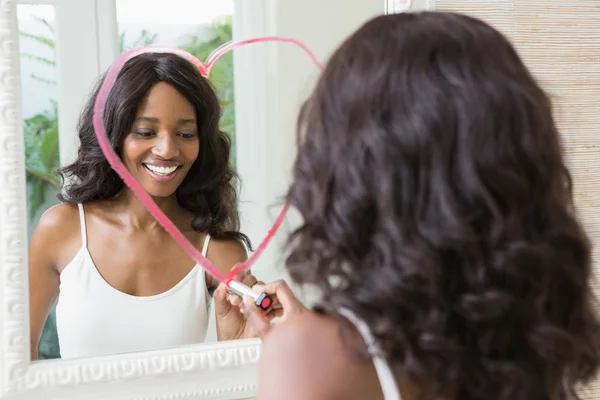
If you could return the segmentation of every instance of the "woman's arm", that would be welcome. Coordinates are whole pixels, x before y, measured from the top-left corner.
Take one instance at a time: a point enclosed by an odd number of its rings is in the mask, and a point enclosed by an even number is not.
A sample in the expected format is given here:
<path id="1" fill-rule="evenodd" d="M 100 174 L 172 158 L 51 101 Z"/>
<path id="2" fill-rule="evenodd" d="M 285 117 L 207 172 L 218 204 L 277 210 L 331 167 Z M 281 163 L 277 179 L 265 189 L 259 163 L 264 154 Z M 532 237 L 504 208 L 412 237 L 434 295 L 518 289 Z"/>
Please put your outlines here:
<path id="1" fill-rule="evenodd" d="M 239 339 L 246 337 L 255 337 L 256 333 L 249 333 L 245 318 L 240 312 L 238 305 L 241 303 L 241 298 L 234 300 L 237 296 L 228 294 L 225 286 L 213 277 L 208 289 L 217 287 L 214 293 L 217 336 L 218 341 Z M 212 239 L 207 254 L 207 258 L 218 268 L 224 273 L 228 273 L 234 266 L 247 260 L 248 258 L 246 250 L 242 243 L 237 241 Z M 243 276 L 237 279 L 251 287 L 258 281 L 251 274 L 249 270 Z"/>
<path id="2" fill-rule="evenodd" d="M 333 351 L 328 347 L 336 347 L 328 340 L 323 338 L 323 334 L 330 333 L 316 319 L 312 312 L 291 313 L 285 321 L 281 321 L 263 337 L 258 372 L 258 391 L 257 400 L 273 400 L 336 399 L 347 398 L 338 394 L 336 388 L 340 383 L 339 373 L 340 365 L 336 365 L 336 360 L 342 357 L 332 355 Z M 255 310 L 256 314 L 260 314 L 260 310 Z"/>
<path id="3" fill-rule="evenodd" d="M 242 243 L 234 240 L 222 240 L 211 238 L 210 244 L 206 256 L 220 271 L 226 274 L 237 264 L 245 262 L 248 258 L 246 249 Z M 213 293 L 216 290 L 220 283 L 216 278 L 209 276 L 209 281 L 207 281 L 207 285 L 209 292 Z"/>
<path id="4" fill-rule="evenodd" d="M 59 274 L 56 268 L 57 255 L 60 248 L 64 243 L 67 223 L 64 218 L 70 212 L 67 205 L 60 205 L 47 210 L 42 216 L 32 236 L 29 247 L 29 301 L 30 323 L 30 347 L 32 360 L 38 359 L 38 343 L 50 309 L 59 292 Z"/>

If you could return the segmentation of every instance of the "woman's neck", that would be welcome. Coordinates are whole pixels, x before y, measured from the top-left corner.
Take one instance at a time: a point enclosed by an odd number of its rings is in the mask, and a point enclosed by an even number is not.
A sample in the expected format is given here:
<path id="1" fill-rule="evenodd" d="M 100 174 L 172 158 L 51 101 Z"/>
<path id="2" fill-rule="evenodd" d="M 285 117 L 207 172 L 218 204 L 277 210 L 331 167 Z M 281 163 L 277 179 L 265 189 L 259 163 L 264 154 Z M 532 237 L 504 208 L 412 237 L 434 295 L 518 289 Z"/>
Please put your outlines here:
<path id="1" fill-rule="evenodd" d="M 117 211 L 120 211 L 125 214 L 121 220 L 132 228 L 147 231 L 159 227 L 159 223 L 150 213 L 139 199 L 129 188 L 126 188 L 115 197 Z M 175 195 L 165 198 L 152 198 L 156 205 L 161 209 L 163 213 L 177 225 L 177 221 L 182 213 L 182 208 L 178 203 Z"/>

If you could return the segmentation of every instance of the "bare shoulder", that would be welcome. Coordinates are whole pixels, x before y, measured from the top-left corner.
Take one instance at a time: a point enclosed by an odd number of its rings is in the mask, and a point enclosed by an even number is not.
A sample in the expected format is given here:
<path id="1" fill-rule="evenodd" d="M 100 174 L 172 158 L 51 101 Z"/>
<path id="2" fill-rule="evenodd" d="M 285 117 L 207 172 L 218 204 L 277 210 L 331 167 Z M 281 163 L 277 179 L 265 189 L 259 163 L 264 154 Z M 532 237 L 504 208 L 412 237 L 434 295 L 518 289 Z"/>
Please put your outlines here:
<path id="1" fill-rule="evenodd" d="M 39 236 L 46 236 L 58 239 L 65 236 L 75 230 L 79 230 L 79 213 L 76 205 L 64 204 L 58 204 L 45 211 L 40 218 L 35 230 L 36 234 Z"/>
<path id="2" fill-rule="evenodd" d="M 211 238 L 209 244 L 207 254 L 207 258 L 219 268 L 222 272 L 229 272 L 236 263 L 244 262 L 248 257 L 245 246 L 240 241 L 232 240 L 226 240 Z"/>
<path id="3" fill-rule="evenodd" d="M 56 268 L 60 269 L 61 259 L 74 256 L 72 249 L 77 249 L 80 245 L 80 234 L 79 213 L 76 205 L 60 204 L 50 208 L 43 213 L 33 233 L 29 247 L 30 259 L 30 264 L 35 265 L 39 265 L 41 267 L 51 265 Z"/>
<path id="4" fill-rule="evenodd" d="M 337 324 L 333 319 L 323 316 L 311 311 L 306 311 L 288 317 L 286 320 L 279 323 L 272 328 L 263 340 L 262 353 L 267 357 L 273 357 L 273 361 L 278 361 L 300 365 L 311 361 L 313 357 L 320 354 L 323 355 L 322 350 L 331 351 L 331 345 L 337 339 L 338 329 Z M 279 351 L 285 349 L 285 355 Z"/>
<path id="5" fill-rule="evenodd" d="M 298 399 L 317 398 L 321 399 L 336 398 L 339 394 L 336 380 L 345 373 L 339 369 L 344 368 L 345 360 L 344 351 L 339 342 L 339 325 L 333 318 L 322 316 L 314 312 L 306 311 L 292 316 L 276 325 L 266 336 L 263 340 L 259 373 L 259 398 L 270 399 L 284 398 L 289 399 Z"/>
<path id="6" fill-rule="evenodd" d="M 287 340 L 294 339 L 292 342 L 297 346 L 301 346 L 304 344 L 310 344 L 312 349 L 314 349 L 314 344 L 312 341 L 313 335 L 320 337 L 326 340 L 335 339 L 331 336 L 337 335 L 339 326 L 336 320 L 330 317 L 319 314 L 313 311 L 307 311 L 291 315 L 284 321 L 274 326 L 272 330 L 268 333 L 266 340 L 276 342 L 281 339 Z"/>
<path id="7" fill-rule="evenodd" d="M 371 359 L 359 357 L 359 350 L 363 344 L 362 337 L 352 326 L 342 335 L 342 323 L 334 317 L 310 312 L 303 312 L 292 316 L 275 326 L 266 336 L 263 341 L 259 371 L 259 398 L 267 400 L 285 398 L 291 400 L 312 399 L 383 399 L 379 379 Z"/>

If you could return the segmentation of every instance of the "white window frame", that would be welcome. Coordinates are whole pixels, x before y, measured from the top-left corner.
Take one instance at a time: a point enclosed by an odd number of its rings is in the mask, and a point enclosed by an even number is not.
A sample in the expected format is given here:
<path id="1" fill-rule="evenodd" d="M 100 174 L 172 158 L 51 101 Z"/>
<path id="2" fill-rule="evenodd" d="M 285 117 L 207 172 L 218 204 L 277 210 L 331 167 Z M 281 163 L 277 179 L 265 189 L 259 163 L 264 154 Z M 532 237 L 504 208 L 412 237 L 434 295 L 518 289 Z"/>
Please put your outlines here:
<path id="1" fill-rule="evenodd" d="M 115 4 L 114 0 L 19 0 L 17 4 L 38 5 L 50 5 L 54 7 L 56 30 L 56 41 L 55 56 L 57 68 L 59 140 L 60 165 L 63 166 L 75 160 L 78 144 L 76 130 L 79 115 L 94 84 L 99 77 L 119 55 L 119 44 Z"/>

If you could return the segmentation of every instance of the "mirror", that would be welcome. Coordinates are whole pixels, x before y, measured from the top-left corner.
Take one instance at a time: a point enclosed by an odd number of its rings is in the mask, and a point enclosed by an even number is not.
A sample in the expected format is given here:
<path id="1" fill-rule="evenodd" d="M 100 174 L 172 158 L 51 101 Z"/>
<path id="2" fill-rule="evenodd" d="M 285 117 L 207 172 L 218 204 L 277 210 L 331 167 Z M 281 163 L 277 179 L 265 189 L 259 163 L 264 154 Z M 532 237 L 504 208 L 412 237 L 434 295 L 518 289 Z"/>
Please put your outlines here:
<path id="1" fill-rule="evenodd" d="M 169 237 L 156 236 L 152 247 L 146 239 L 161 230 L 147 221 L 143 228 L 139 219 L 111 220 L 113 230 L 100 230 L 94 200 L 83 201 L 83 215 L 74 204 L 67 219 L 57 218 L 60 229 L 45 238 L 58 241 L 56 246 L 40 246 L 56 252 L 45 258 L 49 275 L 33 278 L 26 267 L 40 262 L 39 251 L 28 254 L 43 215 L 62 207 L 56 194 L 65 192 L 55 171 L 78 160 L 78 119 L 97 81 L 123 50 L 151 43 L 184 48 L 202 60 L 225 41 L 262 36 L 284 36 L 302 41 L 322 60 L 360 23 L 383 11 L 383 4 L 362 0 L 349 8 L 344 0 L 331 1 L 325 9 L 319 0 L 301 3 L 233 0 L 172 0 L 166 9 L 163 2 L 144 0 L 6 0 L 0 3 L 0 181 L 0 307 L 1 336 L 0 347 L 0 398 L 131 398 L 158 399 L 177 398 L 236 399 L 251 398 L 256 393 L 255 368 L 260 349 L 259 339 L 234 337 L 223 340 L 217 336 L 213 300 L 205 273 L 200 268 L 195 288 L 200 300 L 192 305 L 206 311 L 191 330 L 173 329 L 171 318 L 185 308 L 175 305 L 161 316 L 157 307 L 148 307 L 156 314 L 151 328 L 129 340 L 113 340 L 118 346 L 65 355 L 60 342 L 79 344 L 85 333 L 95 340 L 105 340 L 120 327 L 125 338 L 137 324 L 147 322 L 142 313 L 126 305 L 88 304 L 90 291 L 78 292 L 91 276 L 104 292 L 139 303 L 166 297 L 192 280 L 190 273 L 196 268 L 175 245 L 167 245 Z M 239 230 L 257 247 L 279 212 L 288 183 L 295 150 L 295 121 L 300 105 L 309 92 L 319 72 L 309 58 L 295 46 L 267 43 L 237 49 L 216 63 L 210 79 L 223 110 L 219 125 L 232 141 L 231 164 L 243 182 L 238 191 Z M 180 115 L 191 102 L 178 91 L 159 94 L 159 129 L 152 127 L 162 150 L 187 137 L 161 121 L 179 115 L 175 120 L 196 118 Z M 298 216 L 289 215 L 272 244 L 252 268 L 253 276 L 263 281 L 285 278 L 283 245 Z M 138 257 L 154 268 L 131 275 L 125 265 Z M 132 255 L 125 252 L 130 239 L 146 246 Z M 49 313 L 32 297 L 44 292 Z M 30 333 L 37 329 L 41 338 L 38 345 L 30 346 Z M 86 269 L 72 268 L 77 257 L 85 258 Z M 219 238 L 209 241 L 208 259 L 212 248 L 219 247 Z M 205 237 L 202 230 L 197 236 L 198 247 L 202 249 Z M 312 21 L 310 25 L 293 23 L 299 16 Z M 139 102 L 135 105 L 136 119 L 141 109 L 153 114 Z M 100 252 L 93 247 L 105 242 L 111 245 Z M 75 271 L 88 271 L 82 282 Z M 141 152 L 169 160 L 169 155 Z M 145 105 L 155 104 L 146 92 Z M 63 276 L 66 267 L 74 284 Z M 153 280 L 156 269 L 165 273 Z M 61 317 L 61 295 L 66 305 Z M 110 207 L 105 215 L 118 215 Z M 154 173 L 168 176 L 164 168 Z M 234 264 L 226 256 L 223 265 Z M 69 300 L 62 295 L 71 288 Z M 168 263 L 171 268 L 156 268 Z M 174 341 L 165 332 L 174 333 Z M 55 280 L 52 287 L 46 280 Z M 51 271 L 57 265 L 63 269 Z"/>
<path id="2" fill-rule="evenodd" d="M 32 359 L 39 360 L 94 357 L 141 351 L 149 351 L 195 344 L 256 337 L 254 332 L 242 331 L 243 315 L 214 292 L 219 282 L 192 260 L 144 208 L 128 187 L 123 186 L 104 159 L 93 158 L 99 149 L 91 127 L 91 113 L 82 118 L 99 77 L 88 83 L 91 73 L 77 78 L 79 83 L 61 81 L 57 68 L 78 62 L 77 44 L 63 32 L 57 37 L 57 26 L 62 22 L 53 5 L 17 5 L 20 37 L 28 215 L 28 235 L 30 244 L 30 303 Z M 132 119 L 119 143 L 120 157 L 130 171 L 186 236 L 210 261 L 225 272 L 246 258 L 246 250 L 259 244 L 282 204 L 275 204 L 276 196 L 266 199 L 274 205 L 261 216 L 264 231 L 257 230 L 248 242 L 241 226 L 227 225 L 218 219 L 239 219 L 237 199 L 218 193 L 230 190 L 240 191 L 239 182 L 232 178 L 223 184 L 217 181 L 227 168 L 243 175 L 244 171 L 237 165 L 236 114 L 244 115 L 243 105 L 236 101 L 234 82 L 234 51 L 222 56 L 214 65 L 208 78 L 213 87 L 202 87 L 202 79 L 191 65 L 187 70 L 180 68 L 188 62 L 170 54 L 148 54 L 131 60 L 138 70 L 115 84 L 127 103 L 133 103 L 128 113 L 116 113 L 112 123 L 118 125 Z M 114 48 L 121 54 L 138 47 L 157 44 L 183 49 L 202 61 L 221 46 L 233 40 L 234 1 L 174 2 L 166 11 L 164 5 L 143 0 L 116 0 L 113 23 L 119 34 L 95 34 L 98 47 Z M 219 148 L 219 134 L 230 141 L 230 155 L 212 152 L 209 156 L 202 148 Z M 201 121 L 212 117 L 211 101 L 222 105 L 217 127 Z M 62 98 L 85 95 L 84 102 L 63 105 L 57 97 L 60 91 Z M 264 184 L 247 173 L 248 185 L 264 191 Z M 261 214 L 257 204 L 246 210 L 248 214 Z M 267 157 L 262 167 L 269 170 L 276 166 Z M 183 179 L 192 174 L 202 175 L 187 184 Z M 291 160 L 276 167 L 289 170 Z M 207 166 L 194 162 L 205 157 Z M 61 177 L 58 169 L 70 166 Z M 100 175 L 112 173 L 112 178 L 102 179 Z M 218 220 L 213 224 L 203 223 L 213 218 Z M 218 323 L 215 315 L 226 315 Z M 103 167 L 86 167 L 93 162 Z M 151 80 L 146 89 L 135 92 Z M 267 279 L 279 278 L 274 272 Z M 36 349 L 36 334 L 41 336 Z M 182 17 L 184 7 L 189 17 Z M 173 86 L 183 80 L 182 87 Z"/>

